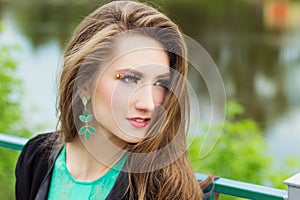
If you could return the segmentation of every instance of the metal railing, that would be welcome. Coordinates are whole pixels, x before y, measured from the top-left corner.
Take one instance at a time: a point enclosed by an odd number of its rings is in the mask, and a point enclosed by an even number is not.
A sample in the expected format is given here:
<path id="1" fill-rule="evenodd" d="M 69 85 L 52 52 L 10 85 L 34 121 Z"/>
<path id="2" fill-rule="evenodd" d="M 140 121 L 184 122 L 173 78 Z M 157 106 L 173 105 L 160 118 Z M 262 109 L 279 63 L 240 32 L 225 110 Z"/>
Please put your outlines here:
<path id="1" fill-rule="evenodd" d="M 0 147 L 9 149 L 14 150 L 21 151 L 23 147 L 26 143 L 28 140 L 28 139 L 16 136 L 5 134 L 0 133 Z"/>
<path id="2" fill-rule="evenodd" d="M 224 194 L 231 196 L 239 197 L 248 199 L 261 200 L 283 200 L 287 199 L 287 191 L 269 187 L 260 185 L 243 182 L 224 178 L 217 178 L 210 187 L 213 187 L 213 192 L 217 193 Z M 196 173 L 196 176 L 198 179 L 200 181 L 206 178 L 207 176 L 208 175 Z M 214 194 L 210 194 L 209 200 L 214 200 Z"/>
<path id="3" fill-rule="evenodd" d="M 243 182 L 238 181 L 224 178 L 219 178 L 215 179 L 213 183 L 208 187 L 212 187 L 213 193 L 209 196 L 209 200 L 214 200 L 214 193 L 226 194 L 226 195 L 256 200 L 300 200 L 300 173 L 284 181 L 289 187 L 288 191 L 269 187 L 260 185 Z M 14 150 L 21 151 L 23 147 L 26 143 L 29 140 L 24 138 L 0 133 L 0 147 L 9 149 Z M 208 176 L 204 174 L 196 173 L 196 177 L 200 182 Z"/>

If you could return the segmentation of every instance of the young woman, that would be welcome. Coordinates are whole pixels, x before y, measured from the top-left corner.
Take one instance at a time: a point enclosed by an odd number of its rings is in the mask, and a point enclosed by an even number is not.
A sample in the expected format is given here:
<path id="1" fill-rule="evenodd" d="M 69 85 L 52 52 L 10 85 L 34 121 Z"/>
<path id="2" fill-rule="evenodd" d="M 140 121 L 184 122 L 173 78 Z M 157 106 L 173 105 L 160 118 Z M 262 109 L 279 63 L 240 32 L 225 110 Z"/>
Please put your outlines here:
<path id="1" fill-rule="evenodd" d="M 38 135 L 29 141 L 24 148 L 19 158 L 16 169 L 16 199 L 163 199 L 202 199 L 202 193 L 187 157 L 185 140 L 188 105 L 188 98 L 186 80 L 187 73 L 186 48 L 178 27 L 166 16 L 150 6 L 132 1 L 115 1 L 100 7 L 84 19 L 77 28 L 66 49 L 60 82 L 59 93 L 59 130 L 52 133 Z"/>

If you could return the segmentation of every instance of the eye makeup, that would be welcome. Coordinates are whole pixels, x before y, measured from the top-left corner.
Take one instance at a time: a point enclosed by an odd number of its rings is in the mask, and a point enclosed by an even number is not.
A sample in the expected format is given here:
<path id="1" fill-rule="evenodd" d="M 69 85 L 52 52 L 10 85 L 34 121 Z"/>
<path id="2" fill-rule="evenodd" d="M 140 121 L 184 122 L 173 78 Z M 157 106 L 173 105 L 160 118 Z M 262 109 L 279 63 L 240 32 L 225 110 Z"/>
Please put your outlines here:
<path id="1" fill-rule="evenodd" d="M 157 81 L 154 83 L 154 86 L 158 86 L 168 89 L 170 85 L 170 81 L 171 83 L 170 79 L 161 79 Z"/>
<path id="2" fill-rule="evenodd" d="M 144 76 L 142 73 L 130 70 L 130 71 L 125 70 L 127 71 L 124 72 L 116 73 L 115 78 L 125 83 L 130 84 L 136 84 L 144 78 Z M 157 76 L 155 81 L 153 82 L 153 86 L 159 86 L 167 89 L 168 87 L 169 89 L 170 82 L 171 82 L 169 74 L 165 75 L 166 74 Z"/>
<path id="3" fill-rule="evenodd" d="M 134 73 L 129 72 L 125 74 L 122 73 L 118 73 L 116 74 L 116 78 L 122 81 L 123 82 L 130 84 L 134 83 L 137 84 L 139 80 L 140 82 L 141 78 L 139 75 L 138 75 Z"/>
<path id="4" fill-rule="evenodd" d="M 124 74 L 118 73 L 116 75 L 116 79 L 120 79 L 124 77 Z"/>

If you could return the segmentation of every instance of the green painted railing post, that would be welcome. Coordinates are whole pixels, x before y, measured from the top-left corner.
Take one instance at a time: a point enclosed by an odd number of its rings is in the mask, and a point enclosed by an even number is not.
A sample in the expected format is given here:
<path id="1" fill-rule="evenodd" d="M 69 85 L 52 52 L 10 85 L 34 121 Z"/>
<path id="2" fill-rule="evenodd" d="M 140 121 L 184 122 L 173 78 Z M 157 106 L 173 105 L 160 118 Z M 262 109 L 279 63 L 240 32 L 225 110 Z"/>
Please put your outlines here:
<path id="1" fill-rule="evenodd" d="M 213 193 L 209 196 L 208 200 L 215 200 L 215 193 Z"/>

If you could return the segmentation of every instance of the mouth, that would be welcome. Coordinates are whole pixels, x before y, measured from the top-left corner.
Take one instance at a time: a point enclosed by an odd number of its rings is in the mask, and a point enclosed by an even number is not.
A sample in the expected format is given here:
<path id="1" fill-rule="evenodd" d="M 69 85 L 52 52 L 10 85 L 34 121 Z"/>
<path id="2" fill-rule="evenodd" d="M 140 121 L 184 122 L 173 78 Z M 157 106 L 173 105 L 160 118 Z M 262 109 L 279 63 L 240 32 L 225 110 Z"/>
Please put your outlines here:
<path id="1" fill-rule="evenodd" d="M 146 127 L 148 124 L 150 120 L 150 118 L 146 118 L 136 117 L 134 118 L 127 118 L 131 124 L 132 125 L 135 127 L 140 128 Z"/>

